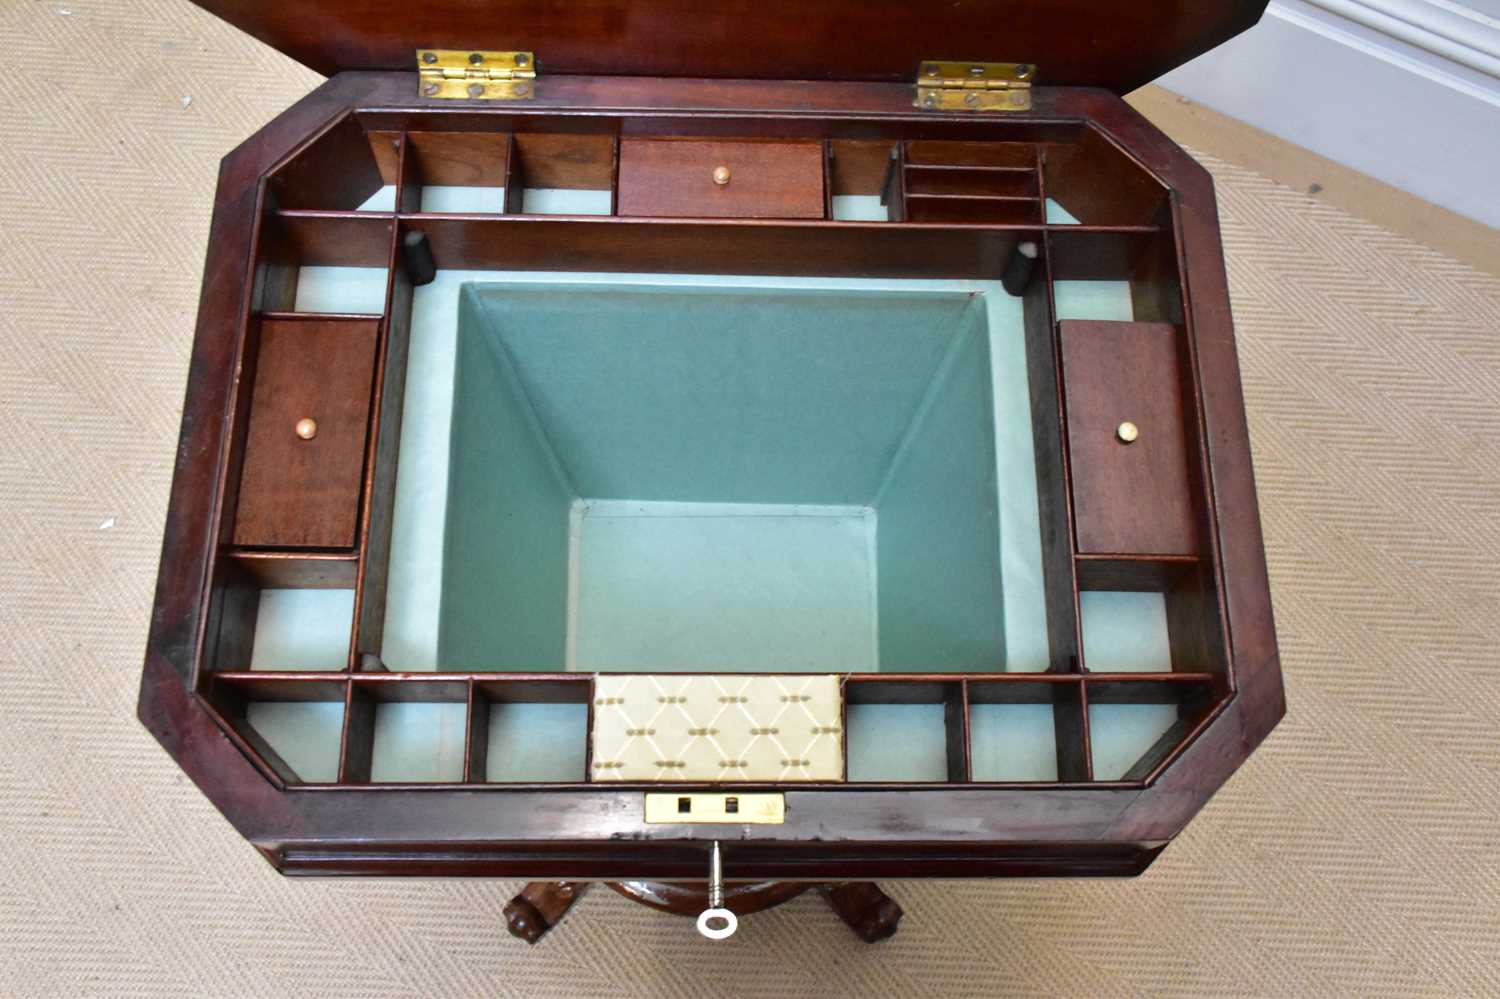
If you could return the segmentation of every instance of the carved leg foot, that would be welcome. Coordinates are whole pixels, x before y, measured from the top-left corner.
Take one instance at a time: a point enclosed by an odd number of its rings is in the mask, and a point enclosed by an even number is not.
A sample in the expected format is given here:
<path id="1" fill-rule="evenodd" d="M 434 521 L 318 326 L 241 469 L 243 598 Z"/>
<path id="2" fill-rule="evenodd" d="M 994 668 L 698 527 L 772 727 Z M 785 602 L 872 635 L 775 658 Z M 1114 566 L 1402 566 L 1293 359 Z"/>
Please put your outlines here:
<path id="1" fill-rule="evenodd" d="M 526 885 L 520 893 L 513 897 L 503 910 L 510 934 L 534 945 L 552 928 L 557 924 L 568 910 L 587 890 L 588 882 L 534 882 Z"/>
<path id="2" fill-rule="evenodd" d="M 830 906 L 849 927 L 865 942 L 874 943 L 894 935 L 903 915 L 902 908 L 872 882 L 846 882 L 820 886 L 820 890 Z"/>

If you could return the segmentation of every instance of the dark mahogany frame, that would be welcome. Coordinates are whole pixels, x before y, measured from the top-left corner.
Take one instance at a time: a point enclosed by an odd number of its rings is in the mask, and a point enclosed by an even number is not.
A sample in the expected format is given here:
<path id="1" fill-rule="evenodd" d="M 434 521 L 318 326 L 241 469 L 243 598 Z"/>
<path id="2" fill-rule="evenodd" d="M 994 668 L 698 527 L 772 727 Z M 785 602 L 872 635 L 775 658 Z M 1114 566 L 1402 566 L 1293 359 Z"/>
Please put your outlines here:
<path id="1" fill-rule="evenodd" d="M 1284 702 L 1212 183 L 1206 171 L 1111 92 L 1081 88 L 1036 89 L 1033 111 L 1001 116 L 917 112 L 906 85 L 579 77 L 547 78 L 535 100 L 513 105 L 422 101 L 410 72 L 346 72 L 336 76 L 227 156 L 221 167 L 139 709 L 144 724 L 240 832 L 284 873 L 454 875 L 606 880 L 701 878 L 707 841 L 725 842 L 725 865 L 732 878 L 797 880 L 1020 875 L 1130 875 L 1143 870 L 1282 718 Z M 646 825 L 637 785 L 471 785 L 294 787 L 253 763 L 253 753 L 198 695 L 236 383 L 265 178 L 291 151 L 351 111 L 399 133 L 415 115 L 442 115 L 459 131 L 484 115 L 612 116 L 641 134 L 668 134 L 690 118 L 697 133 L 797 138 L 835 124 L 843 136 L 978 139 L 1008 125 L 1090 125 L 1169 189 L 1201 449 L 1206 506 L 1201 555 L 1215 572 L 1225 669 L 1214 679 L 1217 701 L 1177 750 L 1141 780 L 1044 785 L 784 785 L 788 820 L 780 826 Z M 844 272 L 900 270 L 897 263 L 847 259 Z M 924 675 L 921 681 L 995 683 L 991 677 Z M 1204 682 L 1200 674 L 1162 674 L 1166 682 Z M 428 682 L 470 683 L 466 674 L 438 674 Z M 373 672 L 358 682 L 379 683 L 399 678 Z M 755 250 L 736 264 L 753 274 Z M 393 280 L 391 294 L 409 294 L 409 285 Z"/>

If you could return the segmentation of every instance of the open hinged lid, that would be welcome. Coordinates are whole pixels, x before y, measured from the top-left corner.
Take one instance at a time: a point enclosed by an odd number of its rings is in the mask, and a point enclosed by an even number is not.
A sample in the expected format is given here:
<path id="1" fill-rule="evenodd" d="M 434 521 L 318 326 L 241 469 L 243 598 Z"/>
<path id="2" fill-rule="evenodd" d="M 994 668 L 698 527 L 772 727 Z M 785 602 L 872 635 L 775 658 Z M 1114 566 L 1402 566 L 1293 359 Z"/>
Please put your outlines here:
<path id="1" fill-rule="evenodd" d="M 200 5 L 311 68 L 328 75 L 345 70 L 413 70 L 417 48 L 533 52 L 543 74 L 814 80 L 912 81 L 922 60 L 975 60 L 1031 64 L 1042 86 L 1096 86 L 1126 93 L 1254 25 L 1267 0 L 1031 0 L 710 0 L 428 0 L 391 3 L 330 0 L 291 4 L 240 0 L 195 0 Z"/>

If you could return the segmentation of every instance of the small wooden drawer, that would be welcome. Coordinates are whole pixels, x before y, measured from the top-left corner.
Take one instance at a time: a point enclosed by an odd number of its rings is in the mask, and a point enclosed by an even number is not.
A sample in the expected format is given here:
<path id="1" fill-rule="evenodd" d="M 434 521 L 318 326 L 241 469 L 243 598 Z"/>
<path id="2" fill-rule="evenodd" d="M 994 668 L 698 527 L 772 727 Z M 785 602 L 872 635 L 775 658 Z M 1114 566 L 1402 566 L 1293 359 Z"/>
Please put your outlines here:
<path id="1" fill-rule="evenodd" d="M 1070 469 L 1077 548 L 1083 554 L 1193 555 L 1197 553 L 1175 326 L 1162 323 L 1065 320 L 1059 323 Z"/>
<path id="2" fill-rule="evenodd" d="M 237 546 L 260 548 L 350 548 L 355 546 L 379 320 L 299 318 L 260 320 L 259 343 L 233 539 Z"/>
<path id="3" fill-rule="evenodd" d="M 652 140 L 621 140 L 618 183 L 618 213 L 623 216 L 667 217 L 824 218 L 824 176 L 822 143 L 785 141 Z"/>

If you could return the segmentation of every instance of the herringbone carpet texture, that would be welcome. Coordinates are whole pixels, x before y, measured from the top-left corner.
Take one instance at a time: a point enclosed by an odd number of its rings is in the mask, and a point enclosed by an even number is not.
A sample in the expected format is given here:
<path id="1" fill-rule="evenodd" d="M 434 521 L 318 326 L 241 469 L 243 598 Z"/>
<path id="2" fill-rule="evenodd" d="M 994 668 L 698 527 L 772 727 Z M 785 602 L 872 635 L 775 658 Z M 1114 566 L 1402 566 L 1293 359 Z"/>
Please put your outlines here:
<path id="1" fill-rule="evenodd" d="M 0 29 L 10 59 L 0 165 L 0 805 L 0 996 L 34 996 L 717 995 L 1500 995 L 1500 328 L 1500 282 L 1251 173 L 1208 160 L 1217 175 L 1290 708 L 1283 726 L 1144 878 L 1133 882 L 897 883 L 889 887 L 909 913 L 897 939 L 864 947 L 812 896 L 748 920 L 731 943 L 707 944 L 688 925 L 597 891 L 544 944 L 530 949 L 504 936 L 500 911 L 515 884 L 282 880 L 236 835 L 133 719 L 218 157 L 315 84 L 315 77 L 178 0 L 4 0 Z"/>

